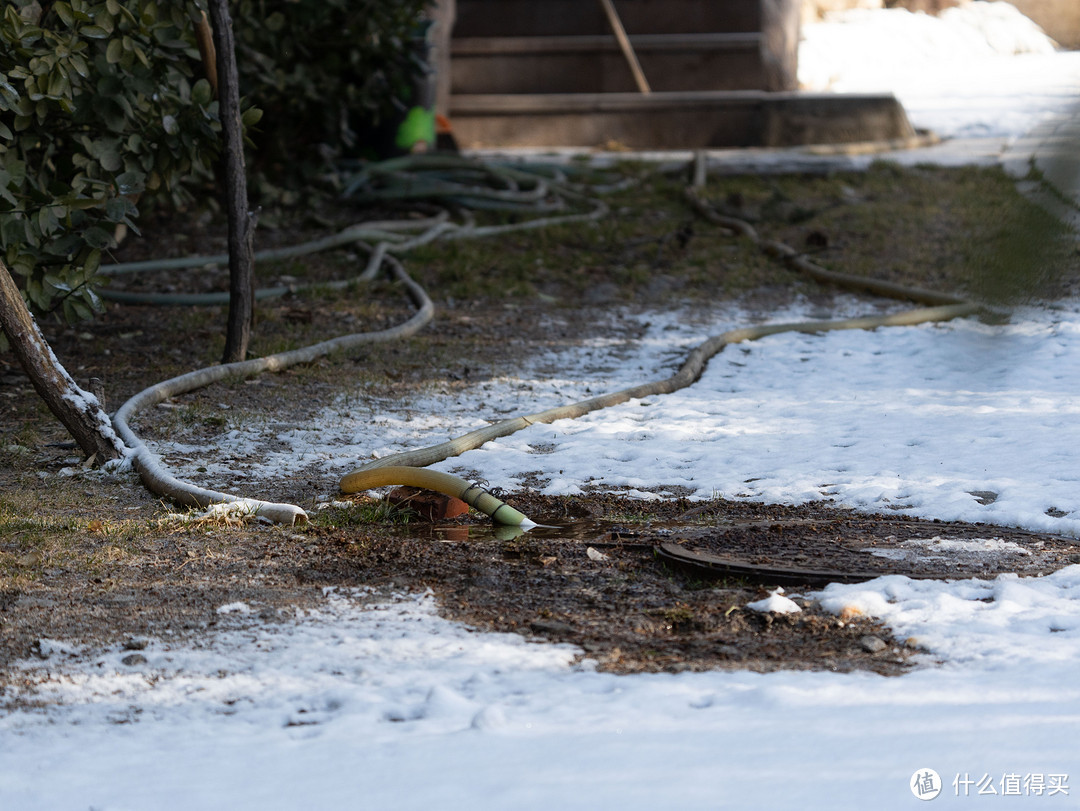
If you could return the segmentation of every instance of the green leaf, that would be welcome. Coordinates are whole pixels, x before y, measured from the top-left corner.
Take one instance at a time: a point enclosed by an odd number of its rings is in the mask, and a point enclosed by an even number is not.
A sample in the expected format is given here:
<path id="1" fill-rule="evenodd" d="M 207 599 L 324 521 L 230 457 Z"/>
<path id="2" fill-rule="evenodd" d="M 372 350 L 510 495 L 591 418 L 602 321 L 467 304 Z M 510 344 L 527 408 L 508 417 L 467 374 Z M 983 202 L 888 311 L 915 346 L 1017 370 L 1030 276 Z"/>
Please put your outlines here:
<path id="1" fill-rule="evenodd" d="M 176 118 L 172 115 L 166 115 L 162 117 L 162 127 L 167 134 L 174 136 L 180 134 L 180 128 Z"/>
<path id="2" fill-rule="evenodd" d="M 54 233 L 59 227 L 59 221 L 51 207 L 45 207 L 39 210 L 37 220 L 38 227 L 43 235 L 48 236 Z"/>
<path id="3" fill-rule="evenodd" d="M 97 294 L 93 287 L 85 286 L 82 291 L 85 299 L 89 304 L 93 311 L 99 313 L 104 311 L 104 304 L 100 297 Z M 104 280 L 104 277 L 99 277 L 103 280 Z"/>
<path id="4" fill-rule="evenodd" d="M 96 198 L 80 196 L 67 196 L 58 199 L 68 208 L 74 210 L 86 210 L 100 207 L 102 201 Z"/>
<path id="5" fill-rule="evenodd" d="M 242 123 L 245 128 L 249 128 L 252 127 L 260 121 L 265 113 L 258 107 L 250 107 L 243 111 L 241 118 Z"/>
<path id="6" fill-rule="evenodd" d="M 54 98 L 66 97 L 70 95 L 71 88 L 67 76 L 58 71 L 56 71 L 49 76 L 48 95 Z"/>
<path id="7" fill-rule="evenodd" d="M 128 170 L 117 176 L 116 180 L 118 191 L 121 195 L 136 195 L 140 194 L 145 190 L 146 176 L 144 172 L 132 171 Z"/>
<path id="8" fill-rule="evenodd" d="M 96 274 L 100 266 L 101 254 L 100 250 L 95 249 L 88 254 L 83 263 L 84 271 L 89 275 Z"/>
<path id="9" fill-rule="evenodd" d="M 4 245 L 11 246 L 22 244 L 25 240 L 25 228 L 22 215 L 6 215 L 0 218 L 0 240 Z M 9 258 L 9 267 L 12 262 Z"/>
<path id="10" fill-rule="evenodd" d="M 106 51 L 106 59 L 109 64 L 116 64 L 120 62 L 124 54 L 124 50 L 122 40 L 114 39 L 109 42 Z"/>
<path id="11" fill-rule="evenodd" d="M 207 80 L 204 78 L 199 80 L 193 85 L 191 93 L 192 101 L 201 107 L 205 107 L 209 105 L 213 99 L 212 88 Z M 0 91 L 2 91 L 2 86 L 0 86 Z"/>
<path id="12" fill-rule="evenodd" d="M 82 300 L 69 296 L 63 300 L 63 307 L 65 319 L 68 323 L 75 323 L 81 321 L 86 321 L 93 318 L 93 312 Z"/>
<path id="13" fill-rule="evenodd" d="M 69 61 L 72 67 L 82 78 L 86 79 L 90 77 L 90 69 L 85 59 L 79 54 L 72 54 Z"/>
<path id="14" fill-rule="evenodd" d="M 116 197 L 109 199 L 106 203 L 106 219 L 110 222 L 118 223 L 122 222 L 131 215 L 137 215 L 137 209 L 131 201 L 124 197 Z"/>
<path id="15" fill-rule="evenodd" d="M 44 274 L 42 281 L 43 285 L 47 290 L 56 291 L 71 292 L 73 288 L 70 284 L 65 281 L 53 272 L 48 272 Z"/>
<path id="16" fill-rule="evenodd" d="M 82 36 L 94 39 L 107 39 L 110 35 L 110 31 L 98 25 L 89 25 L 81 28 L 79 32 Z"/>
<path id="17" fill-rule="evenodd" d="M 40 281 L 32 277 L 32 265 L 30 271 L 23 274 L 28 277 L 26 283 L 26 293 L 31 303 L 41 310 L 48 310 L 51 303 L 51 296 L 46 293 Z"/>
<path id="18" fill-rule="evenodd" d="M 53 8 L 57 15 L 66 26 L 71 27 L 75 24 L 75 19 L 70 4 L 66 2 L 58 2 L 54 4 Z"/>
<path id="19" fill-rule="evenodd" d="M 122 108 L 117 104 L 115 100 L 107 98 L 99 98 L 99 104 L 96 111 L 101 120 L 105 123 L 106 127 L 113 132 L 119 133 L 124 131 L 127 124 L 127 119 Z"/>
<path id="20" fill-rule="evenodd" d="M 103 138 L 92 142 L 90 146 L 90 153 L 99 163 L 106 172 L 117 172 L 122 168 L 123 164 L 119 148 L 119 140 L 111 138 Z"/>
<path id="21" fill-rule="evenodd" d="M 0 109 L 13 109 L 19 99 L 19 94 L 16 88 L 5 80 L 0 75 Z"/>
<path id="22" fill-rule="evenodd" d="M 115 243 L 113 236 L 110 232 L 99 226 L 92 226 L 83 232 L 83 237 L 87 244 L 94 248 L 103 249 L 113 247 Z"/>
<path id="23" fill-rule="evenodd" d="M 75 252 L 83 247 L 84 243 L 79 235 L 70 232 L 49 241 L 44 247 L 44 251 L 47 255 L 57 257 L 70 259 Z"/>

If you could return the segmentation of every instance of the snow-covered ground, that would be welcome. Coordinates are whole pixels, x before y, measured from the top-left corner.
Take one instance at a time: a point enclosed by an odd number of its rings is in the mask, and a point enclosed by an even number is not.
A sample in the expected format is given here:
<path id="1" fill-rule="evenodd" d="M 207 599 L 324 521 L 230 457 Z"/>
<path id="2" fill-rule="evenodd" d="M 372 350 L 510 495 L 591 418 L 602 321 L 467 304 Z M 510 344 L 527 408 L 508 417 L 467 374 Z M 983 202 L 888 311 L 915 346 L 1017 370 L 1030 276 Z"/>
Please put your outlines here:
<path id="1" fill-rule="evenodd" d="M 886 620 L 900 638 L 915 637 L 929 651 L 924 666 L 900 678 L 834 673 L 714 673 L 618 677 L 572 664 L 576 651 L 511 635 L 479 634 L 439 618 L 430 595 L 402 595 L 365 608 L 368 595 L 331 590 L 320 610 L 272 627 L 249 621 L 259 605 L 223 605 L 221 630 L 194 648 L 151 639 L 142 663 L 123 664 L 130 650 L 79 651 L 70 640 L 42 641 L 49 659 L 26 663 L 45 706 L 0 716 L 0 807 L 3 811 L 354 808 L 510 808 L 741 809 L 762 805 L 812 809 L 902 808 L 940 787 L 939 805 L 997 806 L 1010 794 L 1035 807 L 1073 808 L 1080 793 L 1080 565 L 1046 577 L 927 583 L 892 576 L 861 585 L 830 586 L 817 596 L 829 610 L 857 609 Z M 988 325 L 972 319 L 941 325 L 822 335 L 781 335 L 724 351 L 692 388 L 570 422 L 537 426 L 438 467 L 471 469 L 504 488 L 526 472 L 540 477 L 549 492 L 571 493 L 589 481 L 630 488 L 647 497 L 680 487 L 698 495 L 794 502 L 827 498 L 853 507 L 1021 526 L 1079 536 L 1080 301 L 1018 310 L 1008 324 Z M 1008 156 L 1027 131 L 1067 118 L 1080 93 L 1079 54 L 1003 53 L 973 32 L 1002 11 L 986 12 L 977 27 L 898 11 L 851 16 L 806 30 L 805 81 L 846 89 L 895 89 L 917 125 L 964 138 L 973 157 Z M 267 459 L 265 475 L 290 465 L 316 466 L 330 483 L 356 459 L 436 442 L 473 427 L 485 417 L 525 412 L 668 374 L 695 342 L 745 322 L 745 313 L 722 307 L 708 324 L 655 313 L 641 342 L 603 342 L 538 359 L 517 379 L 490 380 L 454 396 L 437 392 L 402 407 L 357 396 L 309 426 L 281 430 L 294 452 Z M 195 468 L 229 455 L 227 447 L 187 451 Z M 804 307 L 772 316 L 777 321 L 820 315 Z M 249 438 L 239 429 L 228 441 L 240 448 Z"/>
<path id="2" fill-rule="evenodd" d="M 977 136 L 1013 136 L 1027 131 L 1051 110 L 1076 98 L 1076 74 L 1080 53 L 1059 53 L 1037 27 L 1008 3 L 977 2 L 944 11 L 939 19 L 901 10 L 844 12 L 831 18 L 835 23 L 806 27 L 800 52 L 799 79 L 804 89 L 844 92 L 894 92 L 916 126 L 954 137 Z"/>

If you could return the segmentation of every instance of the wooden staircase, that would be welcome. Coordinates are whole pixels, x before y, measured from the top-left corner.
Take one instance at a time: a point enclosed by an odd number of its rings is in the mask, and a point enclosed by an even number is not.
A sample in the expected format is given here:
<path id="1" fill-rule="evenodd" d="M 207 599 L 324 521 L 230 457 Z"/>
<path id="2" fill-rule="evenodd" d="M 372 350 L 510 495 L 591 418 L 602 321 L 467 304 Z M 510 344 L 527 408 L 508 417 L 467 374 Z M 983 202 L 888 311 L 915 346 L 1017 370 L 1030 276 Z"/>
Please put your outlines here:
<path id="1" fill-rule="evenodd" d="M 622 145 L 639 149 L 778 146 L 815 142 L 860 141 L 902 137 L 913 134 L 902 110 L 892 96 L 807 95 L 796 92 L 799 3 L 795 0 L 614 0 L 618 15 L 652 92 L 639 93 L 634 76 L 599 2 L 592 0 L 457 0 L 457 14 L 450 47 L 450 115 L 458 141 L 464 148 Z"/>

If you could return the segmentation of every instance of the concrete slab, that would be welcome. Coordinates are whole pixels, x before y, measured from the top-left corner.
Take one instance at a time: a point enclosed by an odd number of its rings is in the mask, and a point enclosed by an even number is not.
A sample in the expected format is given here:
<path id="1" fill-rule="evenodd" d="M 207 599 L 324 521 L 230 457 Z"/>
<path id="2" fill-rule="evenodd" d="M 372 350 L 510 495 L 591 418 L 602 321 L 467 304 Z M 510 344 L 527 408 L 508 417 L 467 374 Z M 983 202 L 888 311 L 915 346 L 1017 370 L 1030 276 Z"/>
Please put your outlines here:
<path id="1" fill-rule="evenodd" d="M 687 91 L 643 94 L 629 93 L 530 94 L 452 96 L 450 114 L 459 143 L 468 150 L 487 146 L 540 148 L 556 146 L 594 147 L 614 141 L 629 149 L 683 149 L 849 143 L 909 138 L 916 135 L 902 107 L 892 94 L 771 93 L 756 91 Z"/>

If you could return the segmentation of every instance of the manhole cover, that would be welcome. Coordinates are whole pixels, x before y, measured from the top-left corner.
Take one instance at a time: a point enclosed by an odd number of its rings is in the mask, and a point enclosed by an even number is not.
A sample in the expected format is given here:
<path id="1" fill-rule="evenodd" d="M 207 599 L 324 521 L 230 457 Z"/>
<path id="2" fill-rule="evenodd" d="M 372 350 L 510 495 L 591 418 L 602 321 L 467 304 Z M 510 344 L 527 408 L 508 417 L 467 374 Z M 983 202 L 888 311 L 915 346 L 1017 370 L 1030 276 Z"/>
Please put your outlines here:
<path id="1" fill-rule="evenodd" d="M 701 576 L 740 577 L 780 584 L 806 584 L 861 581 L 884 575 L 899 574 L 916 578 L 954 579 L 975 577 L 986 578 L 1009 572 L 1021 575 L 1041 575 L 1080 561 L 1080 545 L 1075 540 L 1020 530 L 971 524 L 897 520 L 873 517 L 846 517 L 841 519 L 750 522 L 718 527 L 685 528 L 670 538 L 657 539 L 659 554 L 670 563 L 691 569 Z"/>

